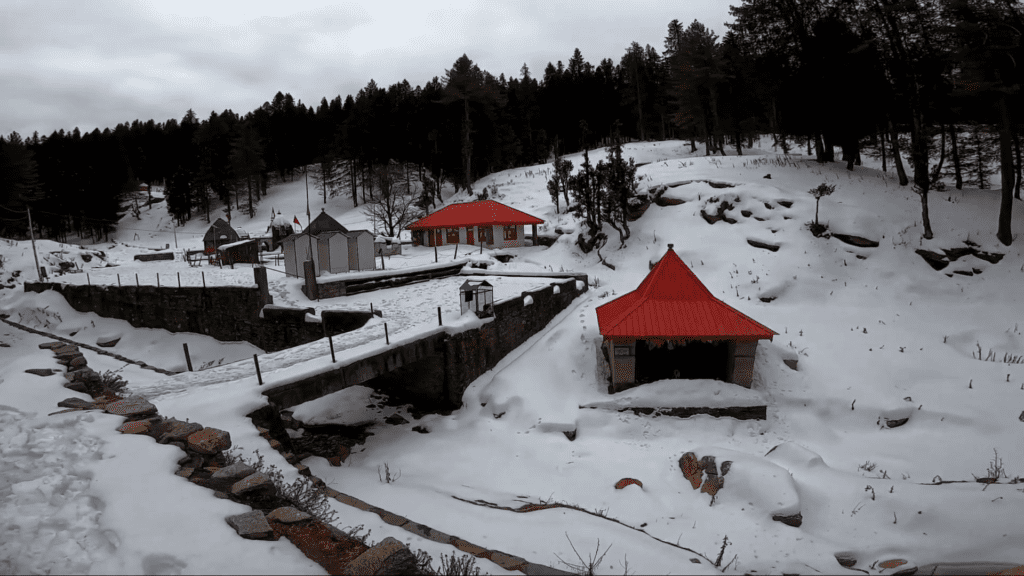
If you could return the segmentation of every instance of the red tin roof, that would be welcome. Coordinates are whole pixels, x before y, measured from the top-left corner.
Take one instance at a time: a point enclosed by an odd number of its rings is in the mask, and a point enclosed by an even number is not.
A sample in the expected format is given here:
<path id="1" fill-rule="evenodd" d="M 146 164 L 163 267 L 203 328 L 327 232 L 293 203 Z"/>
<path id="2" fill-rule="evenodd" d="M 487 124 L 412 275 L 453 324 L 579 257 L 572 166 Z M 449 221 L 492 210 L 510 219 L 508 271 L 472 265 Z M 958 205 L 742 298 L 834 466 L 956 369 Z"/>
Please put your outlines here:
<path id="1" fill-rule="evenodd" d="M 740 340 L 771 339 L 776 333 L 714 297 L 672 249 L 661 258 L 637 289 L 601 306 L 596 309 L 601 334 L 606 337 L 632 339 L 657 338 L 676 338 L 718 340 Z"/>
<path id="2" fill-rule="evenodd" d="M 543 220 L 492 200 L 481 201 L 453 204 L 445 207 L 411 224 L 406 228 L 411 230 L 447 227 L 456 227 L 490 225 L 541 224 Z"/>

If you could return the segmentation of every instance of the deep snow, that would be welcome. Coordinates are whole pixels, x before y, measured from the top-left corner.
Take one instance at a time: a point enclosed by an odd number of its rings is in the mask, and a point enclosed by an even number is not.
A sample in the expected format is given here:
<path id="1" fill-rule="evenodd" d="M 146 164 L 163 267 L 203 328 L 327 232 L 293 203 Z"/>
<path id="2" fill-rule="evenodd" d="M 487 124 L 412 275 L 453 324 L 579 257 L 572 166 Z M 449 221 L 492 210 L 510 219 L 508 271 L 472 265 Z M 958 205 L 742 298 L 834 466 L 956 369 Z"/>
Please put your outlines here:
<path id="1" fill-rule="evenodd" d="M 642 188 L 681 183 L 666 194 L 686 203 L 648 209 L 621 250 L 614 230 L 602 255 L 617 268 L 612 272 L 563 236 L 552 246 L 509 250 L 517 257 L 499 270 L 587 272 L 592 287 L 547 327 L 468 388 L 459 411 L 415 420 L 402 408 L 364 408 L 369 390 L 356 387 L 295 408 L 297 414 L 337 423 L 381 422 L 340 469 L 315 456 L 304 461 L 329 486 L 434 528 L 539 563 L 557 566 L 611 546 L 598 573 L 681 573 L 714 573 L 717 568 L 674 544 L 716 559 L 725 536 L 728 573 L 841 572 L 834 553 L 854 552 L 858 569 L 884 573 L 933 562 L 984 561 L 1024 564 L 1024 492 L 1008 480 L 1024 473 L 1024 365 L 977 360 L 971 354 L 1024 355 L 1024 259 L 1020 234 L 1009 248 L 994 241 L 999 192 L 968 189 L 930 195 L 933 240 L 921 240 L 919 199 L 869 160 L 849 173 L 840 162 L 822 166 L 799 154 L 784 158 L 759 149 L 728 157 L 692 156 L 683 142 L 629 143 L 623 153 L 641 163 Z M 62 388 L 60 375 L 43 378 L 23 373 L 26 368 L 56 366 L 38 337 L 2 324 L 0 335 L 0 427 L 0 572 L 205 573 L 308 573 L 320 570 L 287 542 L 243 541 L 222 519 L 243 508 L 173 475 L 178 450 L 114 431 L 122 418 L 81 412 L 49 416 L 60 399 L 80 395 Z M 670 244 L 716 296 L 780 334 L 758 347 L 753 390 L 705 381 L 663 381 L 611 396 L 596 377 L 597 306 L 634 289 Z M 264 403 L 251 364 L 252 346 L 204 340 L 200 346 L 207 369 L 169 378 L 86 351 L 90 367 L 116 370 L 166 415 L 228 430 L 235 444 L 298 477 L 243 416 Z M 126 323 L 75 312 L 56 294 L 22 294 L 21 281 L 35 279 L 29 242 L 5 242 L 0 280 L 16 287 L 0 291 L 0 312 L 20 322 L 90 344 L 103 335 L 123 336 L 115 351 L 156 366 L 182 371 L 181 341 L 199 342 L 202 336 L 132 328 Z M 457 277 L 313 303 L 299 292 L 299 281 L 270 272 L 275 304 L 382 310 L 385 316 L 334 340 L 341 356 L 367 354 L 382 347 L 384 320 L 394 341 L 435 330 L 439 304 L 447 326 L 458 325 Z M 159 204 L 136 220 L 129 215 L 115 241 L 81 248 L 40 240 L 41 257 L 78 262 L 95 282 L 152 283 L 198 282 L 251 285 L 251 267 L 190 269 L 184 262 L 133 262 L 132 254 L 174 243 L 166 214 Z M 555 214 L 543 180 L 551 164 L 497 172 L 474 185 L 492 187 L 491 197 L 546 220 L 541 233 L 578 225 L 569 214 Z M 723 398 L 769 405 L 767 421 L 637 416 L 614 407 L 704 405 Z M 294 379 L 331 364 L 325 342 L 259 357 L 267 385 Z M 682 476 L 677 461 L 687 450 L 734 462 L 713 505 Z M 274 186 L 253 220 L 236 215 L 232 224 L 262 235 L 273 207 L 305 220 L 305 186 L 299 181 Z M 375 515 L 335 503 L 341 527 L 363 524 L 376 542 L 389 535 L 437 557 L 455 551 L 386 524 Z M 879 241 L 878 248 L 859 248 L 809 234 L 816 204 L 806 190 L 824 181 L 838 185 L 835 194 L 821 201 L 820 218 L 833 231 Z M 996 265 L 969 255 L 936 272 L 913 250 L 961 247 L 966 239 L 1005 257 Z M 475 499 L 512 507 L 543 501 L 566 502 L 607 517 L 561 508 L 519 514 L 470 504 Z M 495 301 L 550 282 L 550 278 L 496 278 Z M 349 228 L 369 227 L 344 197 L 329 200 L 325 208 Z M 433 263 L 433 249 L 404 246 L 404 256 L 386 259 L 388 268 Z M 179 248 L 198 248 L 206 223 L 199 218 L 176 230 Z M 1009 477 L 989 487 L 973 482 L 993 461 L 995 448 Z M 704 222 L 699 211 L 713 212 L 724 199 L 736 224 Z M 800 529 L 772 521 L 771 515 L 801 511 Z M 386 463 L 402 477 L 395 483 L 380 483 L 376 469 Z M 397 410 L 411 422 L 399 427 L 381 423 Z M 780 246 L 778 253 L 751 247 L 748 238 Z M 1024 204 L 1014 201 L 1014 225 L 1024 225 Z M 643 482 L 617 491 L 613 484 L 626 476 Z M 479 561 L 483 573 L 509 573 L 488 561 Z M 909 564 L 882 570 L 882 560 L 904 559 Z M 905 426 L 888 429 L 884 418 L 907 418 Z M 787 369 L 782 358 L 799 358 L 799 371 Z M 438 259 L 451 261 L 455 250 L 445 247 Z M 924 485 L 940 478 L 968 483 Z M 83 273 L 56 278 L 84 283 Z M 732 183 L 717 189 L 700 180 Z M 971 277 L 946 273 L 981 270 Z M 577 430 L 573 443 L 561 432 Z M 323 203 L 311 194 L 313 211 Z"/>

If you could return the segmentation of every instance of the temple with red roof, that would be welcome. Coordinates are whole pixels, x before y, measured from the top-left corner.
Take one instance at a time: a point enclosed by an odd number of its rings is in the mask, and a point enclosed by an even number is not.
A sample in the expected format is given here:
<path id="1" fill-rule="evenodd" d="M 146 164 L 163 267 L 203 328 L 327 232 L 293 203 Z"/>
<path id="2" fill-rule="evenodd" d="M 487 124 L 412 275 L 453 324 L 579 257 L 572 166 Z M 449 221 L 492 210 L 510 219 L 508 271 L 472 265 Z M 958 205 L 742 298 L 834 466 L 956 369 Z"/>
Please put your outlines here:
<path id="1" fill-rule="evenodd" d="M 543 220 L 492 200 L 484 200 L 449 205 L 407 226 L 412 232 L 414 245 L 439 246 L 454 244 L 483 244 L 492 248 L 520 247 L 524 245 L 524 225 L 528 224 L 532 225 L 533 244 L 537 245 L 537 224 L 542 224 Z"/>
<path id="2" fill-rule="evenodd" d="M 603 349 L 611 374 L 611 391 L 616 392 L 644 383 L 673 378 L 695 379 L 706 378 L 727 381 L 749 388 L 752 382 L 754 358 L 758 341 L 764 339 L 771 340 L 777 333 L 714 297 L 672 249 L 673 244 L 668 244 L 669 249 L 637 289 L 597 308 L 599 330 L 604 338 Z"/>

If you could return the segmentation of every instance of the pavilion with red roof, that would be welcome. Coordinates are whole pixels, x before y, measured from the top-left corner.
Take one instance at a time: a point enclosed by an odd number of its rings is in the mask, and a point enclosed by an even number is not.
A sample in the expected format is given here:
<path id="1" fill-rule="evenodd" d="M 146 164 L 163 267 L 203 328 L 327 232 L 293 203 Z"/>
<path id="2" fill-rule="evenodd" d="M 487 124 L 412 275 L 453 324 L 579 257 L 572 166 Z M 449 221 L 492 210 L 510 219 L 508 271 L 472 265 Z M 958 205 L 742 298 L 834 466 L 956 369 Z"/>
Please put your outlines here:
<path id="1" fill-rule="evenodd" d="M 754 355 L 758 341 L 764 339 L 771 340 L 777 333 L 714 297 L 672 249 L 673 244 L 668 244 L 669 249 L 637 289 L 597 308 L 599 329 L 604 338 L 604 352 L 611 371 L 611 391 L 615 392 L 641 384 L 658 380 L 676 378 L 694 379 L 707 378 L 731 382 L 749 388 L 752 380 Z"/>
<path id="2" fill-rule="evenodd" d="M 452 244 L 474 244 L 482 243 L 492 248 L 523 247 L 524 235 L 524 225 L 528 224 L 532 225 L 533 244 L 537 245 L 537 224 L 543 223 L 543 220 L 493 200 L 485 200 L 449 205 L 407 226 L 412 232 L 414 245 L 440 246 Z"/>

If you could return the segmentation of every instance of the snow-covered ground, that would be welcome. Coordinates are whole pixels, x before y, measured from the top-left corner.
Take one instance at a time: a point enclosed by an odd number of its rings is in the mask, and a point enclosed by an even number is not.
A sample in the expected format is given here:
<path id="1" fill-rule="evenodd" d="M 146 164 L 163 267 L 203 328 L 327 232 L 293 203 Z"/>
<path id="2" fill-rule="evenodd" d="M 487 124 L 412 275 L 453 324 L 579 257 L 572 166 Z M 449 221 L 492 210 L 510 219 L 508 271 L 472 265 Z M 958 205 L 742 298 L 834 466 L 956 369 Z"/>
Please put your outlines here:
<path id="1" fill-rule="evenodd" d="M 930 195 L 933 240 L 921 240 L 919 199 L 871 161 L 849 173 L 841 162 L 822 166 L 799 154 L 782 161 L 763 148 L 728 157 L 693 156 L 685 142 L 630 143 L 623 154 L 637 159 L 643 188 L 692 181 L 668 189 L 683 205 L 648 208 L 621 250 L 614 230 L 602 254 L 617 270 L 609 270 L 563 235 L 551 248 L 521 248 L 503 270 L 584 272 L 592 289 L 465 391 L 462 409 L 394 427 L 381 423 L 340 469 L 315 456 L 304 462 L 333 488 L 442 531 L 556 568 L 610 545 L 597 573 L 681 573 L 713 573 L 719 570 L 680 546 L 716 559 L 727 536 L 722 563 L 728 573 L 839 573 L 835 552 L 853 552 L 860 570 L 875 574 L 938 562 L 981 561 L 1024 564 L 1024 485 L 1008 481 L 1024 472 L 1024 365 L 978 360 L 976 354 L 1024 355 L 1024 237 L 1005 248 L 994 239 L 999 192 L 968 189 Z M 114 431 L 122 418 L 80 412 L 50 416 L 59 400 L 78 395 L 61 387 L 62 377 L 25 375 L 25 368 L 57 367 L 39 337 L 0 324 L 0 428 L 0 573 L 283 573 L 320 571 L 287 542 L 243 541 L 222 519 L 243 508 L 173 475 L 179 450 Z M 663 381 L 610 397 L 596 374 L 597 306 L 636 288 L 670 244 L 716 296 L 780 334 L 758 347 L 752 391 L 706 381 Z M 167 377 L 85 351 L 90 367 L 121 371 L 133 392 L 149 397 L 164 414 L 224 429 L 247 454 L 257 448 L 291 480 L 298 477 L 243 416 L 264 403 L 251 368 L 251 346 L 205 340 L 202 347 L 207 370 Z M 21 281 L 35 279 L 29 242 L 6 242 L 0 274 L 0 312 L 20 322 L 89 344 L 109 334 L 123 335 L 115 351 L 153 365 L 180 369 L 181 341 L 198 342 L 200 335 L 174 335 L 74 311 L 53 294 L 22 294 Z M 457 277 L 313 303 L 301 294 L 297 280 L 270 273 L 275 304 L 385 311 L 363 328 L 334 338 L 340 355 L 369 354 L 383 346 L 383 321 L 394 341 L 435 330 L 439 304 L 447 326 L 458 324 Z M 41 257 L 76 261 L 93 281 L 143 283 L 193 282 L 201 269 L 209 284 L 252 285 L 252 269 L 189 268 L 185 262 L 133 262 L 134 253 L 175 243 L 163 206 L 158 205 L 137 220 L 128 216 L 115 241 L 82 248 L 39 241 Z M 541 165 L 495 173 L 474 185 L 492 187 L 491 197 L 546 220 L 541 233 L 578 225 L 568 214 L 554 214 Z M 722 399 L 769 405 L 767 421 L 639 416 L 616 410 L 626 406 L 712 405 Z M 295 408 L 296 415 L 337 423 L 380 421 L 398 408 L 364 409 L 370 391 L 355 387 Z M 322 369 L 331 361 L 322 342 L 259 357 L 264 378 L 274 384 Z M 677 461 L 687 451 L 734 462 L 713 505 L 682 476 Z M 378 516 L 336 503 L 340 527 L 364 524 L 374 542 L 391 535 L 436 557 L 455 551 L 384 523 Z M 233 224 L 262 235 L 272 207 L 305 220 L 305 187 L 300 180 L 273 187 L 253 221 L 236 214 Z M 809 234 L 816 203 L 806 191 L 823 182 L 837 185 L 835 194 L 820 201 L 820 218 L 832 231 L 877 240 L 878 248 L 861 248 Z M 962 247 L 966 239 L 1005 257 L 996 265 L 969 255 L 936 272 L 914 250 Z M 560 508 L 518 514 L 468 503 L 478 499 L 514 509 L 527 502 L 565 502 L 606 517 Z M 548 278 L 495 278 L 496 301 L 548 283 Z M 326 210 L 349 228 L 369 227 L 347 198 L 328 199 Z M 433 263 L 433 249 L 404 247 L 387 268 Z M 206 223 L 200 219 L 176 230 L 180 249 L 198 249 Z M 986 476 L 996 449 L 1008 477 L 986 488 L 972 478 Z M 706 224 L 699 211 L 715 212 L 723 199 L 734 205 L 725 214 L 738 222 Z M 804 519 L 799 529 L 772 520 L 772 514 L 798 511 Z M 376 469 L 386 463 L 402 477 L 390 484 L 379 481 Z M 1014 201 L 1014 227 L 1024 226 L 1024 203 Z M 781 246 L 777 253 L 750 246 L 747 239 Z M 613 484 L 626 476 L 643 482 L 617 491 Z M 887 429 L 885 419 L 910 418 L 902 427 Z M 510 573 L 481 560 L 483 573 Z M 785 367 L 783 358 L 799 358 L 798 372 Z M 84 274 L 67 274 L 57 280 L 82 282 Z M 437 257 L 451 261 L 455 250 L 448 246 Z M 939 479 L 968 483 L 924 485 Z M 971 277 L 946 273 L 981 270 Z M 561 432 L 578 431 L 572 443 Z M 707 180 L 736 185 L 714 188 Z M 311 194 L 313 212 L 323 204 Z"/>

